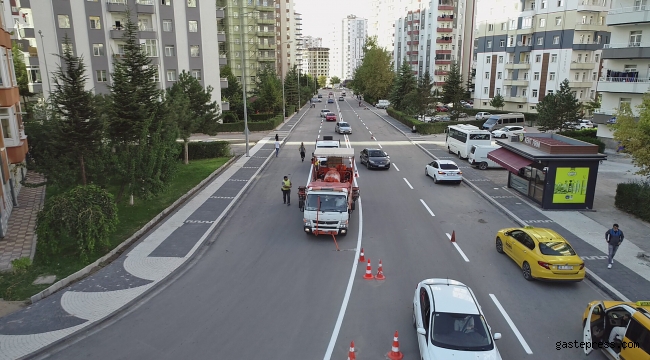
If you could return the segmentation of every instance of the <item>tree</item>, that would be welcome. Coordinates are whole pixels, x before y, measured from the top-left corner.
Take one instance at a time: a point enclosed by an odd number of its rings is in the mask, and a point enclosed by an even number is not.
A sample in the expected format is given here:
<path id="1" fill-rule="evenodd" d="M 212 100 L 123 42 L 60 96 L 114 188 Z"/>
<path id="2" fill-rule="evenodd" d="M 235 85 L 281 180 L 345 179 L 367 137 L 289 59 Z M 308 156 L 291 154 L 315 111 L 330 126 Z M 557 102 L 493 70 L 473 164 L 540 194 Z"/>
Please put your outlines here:
<path id="1" fill-rule="evenodd" d="M 72 52 L 69 39 L 66 35 L 64 41 L 65 45 L 63 55 L 59 56 L 61 62 L 53 78 L 54 89 L 50 95 L 55 116 L 52 120 L 54 125 L 54 132 L 49 135 L 56 139 L 56 143 L 63 152 L 67 149 L 71 156 L 76 157 L 78 173 L 77 180 L 68 179 L 71 184 L 75 184 L 80 180 L 82 185 L 87 185 L 87 161 L 97 156 L 103 147 L 102 143 L 105 127 L 103 122 L 98 118 L 94 101 L 94 96 L 91 91 L 85 90 L 87 79 L 85 65 L 82 56 L 75 56 Z"/>
<path id="2" fill-rule="evenodd" d="M 243 92 L 241 84 L 237 78 L 232 72 L 232 70 L 229 66 L 225 66 L 220 69 L 221 78 L 222 77 L 228 78 L 228 87 L 221 90 L 222 97 L 229 101 L 230 108 L 229 112 L 236 114 L 236 119 L 243 119 L 244 115 L 243 96 Z M 226 122 L 225 117 L 223 122 Z"/>
<path id="3" fill-rule="evenodd" d="M 327 77 L 324 75 L 319 75 L 317 81 L 318 81 L 318 85 L 321 89 L 322 88 L 326 87 L 327 83 Z"/>
<path id="4" fill-rule="evenodd" d="M 541 131 L 556 130 L 561 130 L 566 129 L 572 124 L 577 122 L 580 119 L 581 105 L 569 87 L 569 82 L 566 78 L 560 85 L 560 90 L 555 94 L 546 95 L 542 101 L 537 105 L 538 117 L 537 124 Z"/>
<path id="5" fill-rule="evenodd" d="M 465 90 L 463 84 L 459 66 L 456 62 L 452 62 L 446 81 L 442 88 L 442 97 L 445 104 L 451 103 L 454 110 L 450 115 L 453 120 L 457 119 L 460 113 L 462 106 L 460 102 L 463 98 L 465 94 Z"/>
<path id="6" fill-rule="evenodd" d="M 333 85 L 340 84 L 341 82 L 340 78 L 336 76 L 334 76 L 330 78 L 330 83 Z"/>
<path id="7" fill-rule="evenodd" d="M 423 76 L 419 78 L 417 88 L 417 97 L 416 101 L 413 105 L 417 110 L 417 115 L 427 115 L 430 107 L 433 104 L 435 104 L 435 100 L 434 96 L 432 92 L 433 83 L 431 79 L 428 69 Z"/>
<path id="8" fill-rule="evenodd" d="M 465 85 L 465 98 L 470 99 L 471 97 L 471 90 L 473 89 L 474 85 L 472 82 L 472 77 L 470 74 L 467 78 Z"/>
<path id="9" fill-rule="evenodd" d="M 253 105 L 258 110 L 269 113 L 279 113 L 282 108 L 282 86 L 276 74 L 275 70 L 272 66 L 266 65 L 259 70 L 256 77 L 255 88 L 253 94 L 257 97 Z"/>
<path id="10" fill-rule="evenodd" d="M 626 153 L 630 154 L 632 161 L 639 169 L 636 174 L 648 177 L 650 176 L 650 152 L 647 145 L 650 144 L 650 96 L 647 92 L 643 97 L 642 102 L 638 107 L 639 111 L 638 121 L 636 120 L 629 104 L 623 102 L 616 116 L 616 123 L 612 125 L 614 132 L 614 139 L 618 140 L 624 148 Z"/>
<path id="11" fill-rule="evenodd" d="M 406 96 L 416 89 L 417 84 L 410 65 L 405 58 L 395 78 L 389 99 L 393 108 L 400 111 L 404 111 L 409 104 L 404 101 Z M 410 97 L 413 102 L 414 96 L 412 94 Z"/>
<path id="12" fill-rule="evenodd" d="M 371 101 L 381 99 L 387 99 L 390 93 L 395 75 L 393 71 L 392 54 L 385 49 L 378 46 L 376 35 L 367 39 L 364 45 L 364 57 L 361 65 L 355 71 L 351 84 L 347 84 L 358 94 L 362 94 L 367 100 Z"/>
<path id="13" fill-rule="evenodd" d="M 205 90 L 200 82 L 184 69 L 179 76 L 178 81 L 173 84 L 167 91 L 168 95 L 166 100 L 170 101 L 169 106 L 173 111 L 181 111 L 177 123 L 180 135 L 184 142 L 184 163 L 189 164 L 188 149 L 189 138 L 192 134 L 199 131 L 212 135 L 216 135 L 216 124 L 219 117 L 217 101 L 212 101 L 211 93 L 214 89 L 210 86 Z"/>
<path id="14" fill-rule="evenodd" d="M 489 103 L 490 105 L 491 106 L 496 109 L 502 109 L 505 105 L 505 101 L 502 95 L 499 93 L 500 94 L 496 94 L 493 99 L 491 99 Z"/>
<path id="15" fill-rule="evenodd" d="M 596 97 L 588 102 L 582 104 L 584 110 L 586 110 L 591 113 L 592 113 L 601 107 L 601 100 L 599 96 L 596 96 Z"/>
<path id="16" fill-rule="evenodd" d="M 298 104 L 298 95 L 300 90 L 298 83 L 298 73 L 297 66 L 294 65 L 288 72 L 285 76 L 284 84 L 285 94 L 285 105 L 294 105 Z M 286 113 L 285 116 L 289 116 Z"/>
<path id="17" fill-rule="evenodd" d="M 23 98 L 23 101 L 26 105 L 28 102 L 28 98 L 36 95 L 29 90 L 29 79 L 25 64 L 24 57 L 22 50 L 18 47 L 17 43 L 14 42 L 12 46 L 12 51 L 14 66 L 15 74 L 20 96 Z"/>

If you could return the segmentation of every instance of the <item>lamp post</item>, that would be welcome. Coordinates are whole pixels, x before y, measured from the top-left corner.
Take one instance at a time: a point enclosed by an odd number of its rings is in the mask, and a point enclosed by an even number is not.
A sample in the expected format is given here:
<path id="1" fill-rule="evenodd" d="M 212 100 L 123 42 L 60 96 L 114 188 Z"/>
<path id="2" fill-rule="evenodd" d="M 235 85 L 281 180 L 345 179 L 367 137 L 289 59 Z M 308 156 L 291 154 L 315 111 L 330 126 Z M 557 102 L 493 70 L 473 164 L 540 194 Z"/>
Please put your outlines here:
<path id="1" fill-rule="evenodd" d="M 280 43 L 280 55 L 281 61 L 280 66 L 282 81 L 282 91 L 283 113 L 283 121 L 286 120 L 286 110 L 285 91 L 285 83 L 284 64 L 284 59 L 282 55 L 282 51 L 283 49 L 282 45 L 284 44 L 288 44 L 294 42 L 291 40 L 283 42 Z"/>
<path id="2" fill-rule="evenodd" d="M 49 76 L 49 72 L 48 68 L 46 55 L 44 47 L 43 35 L 41 30 L 38 31 L 38 32 L 40 36 L 43 50 L 43 55 L 46 73 L 47 80 L 48 84 L 49 94 L 47 95 L 51 94 L 51 84 Z"/>
<path id="3" fill-rule="evenodd" d="M 300 78 L 301 78 L 300 74 L 301 70 L 302 69 L 298 68 L 298 106 L 297 111 L 300 111 L 301 107 L 300 95 L 301 89 Z"/>
<path id="4" fill-rule="evenodd" d="M 247 124 L 247 107 L 246 84 L 247 81 L 246 76 L 246 60 L 245 62 L 246 54 L 246 43 L 244 40 L 244 28 L 245 30 L 244 18 L 246 15 L 244 12 L 243 0 L 242 2 L 240 10 L 241 15 L 240 18 L 240 41 L 242 45 L 242 82 L 243 104 L 244 117 L 245 147 L 245 156 L 250 158 L 249 149 L 249 132 Z"/>

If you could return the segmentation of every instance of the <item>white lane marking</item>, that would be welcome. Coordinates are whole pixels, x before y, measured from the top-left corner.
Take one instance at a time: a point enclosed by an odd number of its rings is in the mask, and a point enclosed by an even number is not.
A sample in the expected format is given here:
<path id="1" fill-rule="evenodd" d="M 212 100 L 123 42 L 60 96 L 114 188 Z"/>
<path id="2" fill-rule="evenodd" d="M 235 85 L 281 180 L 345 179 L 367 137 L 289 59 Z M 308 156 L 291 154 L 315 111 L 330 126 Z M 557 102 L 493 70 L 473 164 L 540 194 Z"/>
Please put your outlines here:
<path id="1" fill-rule="evenodd" d="M 365 126 L 367 130 L 368 128 L 367 126 Z M 365 124 L 364 124 L 365 125 Z"/>
<path id="2" fill-rule="evenodd" d="M 495 304 L 515 334 L 527 354 L 534 354 L 530 348 L 520 332 L 519 331 L 516 326 L 507 313 L 498 300 L 494 294 L 489 294 Z"/>
<path id="3" fill-rule="evenodd" d="M 319 131 L 319 135 L 321 131 L 321 130 L 320 128 Z"/>
<path id="4" fill-rule="evenodd" d="M 452 242 L 452 243 L 463 258 L 466 262 L 470 262 L 470 261 L 464 253 L 460 247 L 456 242 Z M 451 241 L 452 236 L 448 233 L 446 233 L 446 235 Z"/>
<path id="5" fill-rule="evenodd" d="M 381 146 L 382 145 L 378 143 L 378 146 L 383 149 L 383 147 Z"/>
<path id="6" fill-rule="evenodd" d="M 618 296 L 620 300 L 626 302 L 630 302 L 631 300 L 629 299 L 613 287 L 608 283 L 591 271 L 587 268 L 586 271 L 590 277 L 592 277 L 599 282 L 609 290 L 617 296 Z"/>
<path id="7" fill-rule="evenodd" d="M 318 140 L 320 137 L 320 135 L 318 135 L 317 138 Z"/>
<path id="8" fill-rule="evenodd" d="M 398 167 L 393 163 L 392 165 L 396 170 L 397 171 L 399 172 L 400 171 Z"/>
<path id="9" fill-rule="evenodd" d="M 407 179 L 405 178 L 403 178 L 403 179 L 410 188 L 410 189 L 414 189 Z"/>
<path id="10" fill-rule="evenodd" d="M 423 199 L 420 199 L 420 201 L 427 210 L 431 215 L 431 216 L 435 216 L 435 215 L 425 202 Z"/>

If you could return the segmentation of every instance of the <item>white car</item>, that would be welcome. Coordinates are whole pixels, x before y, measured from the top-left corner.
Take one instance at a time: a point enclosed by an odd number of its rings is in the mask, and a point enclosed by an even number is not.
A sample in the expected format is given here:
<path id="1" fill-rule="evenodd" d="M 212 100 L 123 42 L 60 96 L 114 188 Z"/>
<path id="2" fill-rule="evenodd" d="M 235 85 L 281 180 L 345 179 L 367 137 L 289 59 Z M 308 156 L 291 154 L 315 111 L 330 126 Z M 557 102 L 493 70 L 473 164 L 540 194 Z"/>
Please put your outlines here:
<path id="1" fill-rule="evenodd" d="M 335 132 L 336 132 L 340 134 L 352 134 L 352 130 L 350 125 L 348 123 L 344 122 L 338 122 L 335 127 Z"/>
<path id="2" fill-rule="evenodd" d="M 496 138 L 507 138 L 512 135 L 517 135 L 523 133 L 525 134 L 526 130 L 523 126 L 518 126 L 515 125 L 511 126 L 505 126 L 499 129 L 492 132 L 492 136 Z"/>
<path id="3" fill-rule="evenodd" d="M 491 114 L 487 112 L 479 112 L 475 115 L 475 119 L 478 120 L 482 120 L 487 118 L 492 115 Z"/>
<path id="4" fill-rule="evenodd" d="M 463 360 L 467 359 L 498 360 L 502 359 L 494 341 L 501 338 L 501 333 L 492 334 L 489 326 L 472 290 L 462 283 L 455 280 L 434 278 L 421 281 L 417 286 L 413 300 L 413 322 L 416 329 L 419 348 L 422 360 L 443 360 L 454 359 Z"/>
<path id="5" fill-rule="evenodd" d="M 332 112 L 330 110 L 326 109 L 322 109 L 320 113 L 320 117 L 325 117 L 328 113 Z"/>
<path id="6" fill-rule="evenodd" d="M 572 125 L 573 128 L 579 130 L 581 130 L 589 128 L 594 128 L 594 125 L 592 121 L 590 120 L 584 119 L 582 119 L 578 121 L 578 123 Z"/>
<path id="7" fill-rule="evenodd" d="M 434 182 L 436 183 L 448 181 L 456 182 L 459 185 L 462 181 L 462 173 L 456 164 L 456 163 L 450 160 L 435 160 L 428 164 L 425 168 L 425 175 L 433 178 Z"/>

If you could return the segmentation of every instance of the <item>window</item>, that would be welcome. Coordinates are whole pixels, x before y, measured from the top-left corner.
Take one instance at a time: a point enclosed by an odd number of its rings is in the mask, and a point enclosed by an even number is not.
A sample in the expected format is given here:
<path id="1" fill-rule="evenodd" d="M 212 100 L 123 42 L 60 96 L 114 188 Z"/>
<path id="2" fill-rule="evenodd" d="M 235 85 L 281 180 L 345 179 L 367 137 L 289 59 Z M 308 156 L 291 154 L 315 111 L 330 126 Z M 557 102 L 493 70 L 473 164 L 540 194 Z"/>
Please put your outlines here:
<path id="1" fill-rule="evenodd" d="M 538 72 L 534 72 L 534 75 L 533 80 L 539 80 L 540 78 L 540 73 Z"/>
<path id="2" fill-rule="evenodd" d="M 535 57 L 535 61 L 536 63 L 540 63 L 541 61 L 541 54 L 537 54 Z"/>
<path id="3" fill-rule="evenodd" d="M 517 28 L 517 21 L 516 19 L 512 19 L 511 21 L 510 19 L 509 28 L 511 30 L 516 30 Z"/>
<path id="4" fill-rule="evenodd" d="M 501 23 L 501 30 L 504 31 L 507 29 L 507 25 L 504 21 L 504 23 Z"/>
<path id="5" fill-rule="evenodd" d="M 70 28 L 70 23 L 69 16 L 67 15 L 58 15 L 58 20 L 59 28 Z"/>
<path id="6" fill-rule="evenodd" d="M 176 70 L 167 70 L 167 81 L 172 82 L 176 81 Z"/>
<path id="7" fill-rule="evenodd" d="M 118 53 L 122 55 L 125 54 L 125 49 L 126 45 L 124 44 L 118 44 Z"/>
<path id="8" fill-rule="evenodd" d="M 498 59 L 498 63 L 503 63 L 504 59 L 504 58 L 503 56 L 499 56 Z"/>
<path id="9" fill-rule="evenodd" d="M 527 97 L 527 88 L 523 88 L 525 89 L 522 89 L 522 97 Z"/>
<path id="10" fill-rule="evenodd" d="M 523 74 L 523 78 L 524 80 L 528 80 L 529 78 L 529 74 L 528 72 L 524 72 Z"/>
<path id="11" fill-rule="evenodd" d="M 90 16 L 89 18 L 90 24 L 90 28 L 93 29 L 101 29 L 101 24 L 100 17 L 96 16 Z"/>
<path id="12" fill-rule="evenodd" d="M 547 0 L 542 0 L 541 3 L 541 9 L 543 9 L 547 8 Z"/>
<path id="13" fill-rule="evenodd" d="M 553 95 L 554 94 L 554 90 L 548 90 L 547 93 L 547 95 Z"/>
<path id="14" fill-rule="evenodd" d="M 488 94 L 489 87 L 488 89 L 488 87 L 484 87 L 483 90 L 483 94 Z"/>
<path id="15" fill-rule="evenodd" d="M 582 54 L 578 54 L 577 57 L 577 62 L 580 62 L 578 63 L 582 62 Z"/>
<path id="16" fill-rule="evenodd" d="M 541 18 L 539 21 L 539 26 L 540 28 L 544 28 L 546 24 L 546 20 L 545 18 Z"/>
<path id="17" fill-rule="evenodd" d="M 27 67 L 28 80 L 32 85 L 34 83 L 42 83 L 41 75 L 40 71 L 39 66 L 31 65 L 33 66 Z"/>
<path id="18" fill-rule="evenodd" d="M 557 61 L 557 54 L 552 54 L 551 57 L 551 63 L 556 63 Z"/>
<path id="19" fill-rule="evenodd" d="M 592 80 L 593 80 L 595 81 L 597 77 L 597 72 L 593 72 L 592 75 Z"/>
<path id="20" fill-rule="evenodd" d="M 599 56 L 601 55 L 597 54 L 596 53 L 594 60 L 595 58 L 595 62 L 598 63 L 599 61 Z"/>
<path id="21" fill-rule="evenodd" d="M 502 72 L 498 72 L 497 75 L 497 79 L 502 79 Z"/>
<path id="22" fill-rule="evenodd" d="M 537 89 L 533 89 L 532 92 L 532 97 L 534 98 L 538 97 L 538 91 Z"/>
<path id="23" fill-rule="evenodd" d="M 11 108 L 1 108 L 0 116 L 3 134 L 5 139 L 12 139 L 13 137 L 12 124 L 13 122 L 11 118 L 15 116 Z"/>
<path id="24" fill-rule="evenodd" d="M 489 79 L 490 77 L 490 73 L 489 72 L 485 72 L 485 79 Z"/>
<path id="25" fill-rule="evenodd" d="M 68 44 L 65 43 L 61 44 L 62 49 L 62 53 L 71 52 L 73 54 L 74 54 L 74 50 L 72 44 Z"/>
<path id="26" fill-rule="evenodd" d="M 196 7 L 196 0 L 187 0 L 187 6 L 190 7 Z"/>
<path id="27" fill-rule="evenodd" d="M 493 41 L 489 40 L 487 42 L 487 48 L 492 48 L 492 42 Z"/>
<path id="28" fill-rule="evenodd" d="M 633 47 L 640 46 L 642 35 L 642 31 L 631 31 L 630 33 L 629 42 L 629 46 Z"/>
<path id="29" fill-rule="evenodd" d="M 553 37 L 553 44 L 557 45 L 558 44 L 560 43 L 560 37 L 561 36 L 557 35 Z"/>
<path id="30" fill-rule="evenodd" d="M 166 32 L 171 32 L 173 31 L 172 20 L 163 20 L 163 31 Z"/>
<path id="31" fill-rule="evenodd" d="M 200 55 L 200 50 L 199 45 L 191 45 L 190 47 L 190 51 L 191 57 L 199 57 Z"/>
<path id="32" fill-rule="evenodd" d="M 489 64 L 490 62 L 491 57 L 490 56 L 486 56 L 486 64 Z"/>
<path id="33" fill-rule="evenodd" d="M 172 45 L 166 45 L 165 48 L 164 53 L 166 57 L 171 57 L 175 56 L 175 47 Z"/>
<path id="34" fill-rule="evenodd" d="M 196 69 L 191 71 L 191 75 L 198 80 L 201 80 L 202 78 L 202 73 L 200 69 Z"/>
<path id="35" fill-rule="evenodd" d="M 188 31 L 191 32 L 198 32 L 198 21 L 194 20 L 190 20 L 188 23 Z"/>
<path id="36" fill-rule="evenodd" d="M 578 81 L 579 79 L 579 72 L 576 72 L 574 76 L 574 80 Z"/>
<path id="37" fill-rule="evenodd" d="M 146 39 L 143 44 L 146 56 L 151 57 L 158 57 L 157 46 L 157 40 L 153 39 Z"/>
<path id="38" fill-rule="evenodd" d="M 636 319 L 632 318 L 629 323 L 627 328 L 626 335 L 630 342 L 634 343 L 639 345 L 640 351 L 647 353 L 650 353 L 650 331 L 638 322 Z"/>
<path id="39" fill-rule="evenodd" d="M 504 40 L 500 40 L 500 47 L 503 47 L 501 48 L 505 47 L 505 41 Z"/>
<path id="40" fill-rule="evenodd" d="M 161 0 L 161 5 L 170 6 L 171 4 L 171 0 Z"/>
<path id="41" fill-rule="evenodd" d="M 590 99 L 594 99 L 595 95 L 595 90 L 590 90 Z"/>
<path id="42" fill-rule="evenodd" d="M 494 26 L 493 24 L 489 24 L 488 27 L 488 31 L 494 31 Z"/>
<path id="43" fill-rule="evenodd" d="M 96 77 L 98 82 L 107 82 L 107 71 L 105 70 L 96 70 Z"/>
<path id="44" fill-rule="evenodd" d="M 93 56 L 103 56 L 105 55 L 104 50 L 104 44 L 93 44 Z"/>
<path id="45" fill-rule="evenodd" d="M 496 93 L 497 95 L 501 95 L 501 88 L 496 88 Z"/>
<path id="46" fill-rule="evenodd" d="M 522 25 L 522 29 L 532 28 L 532 17 L 525 17 L 527 18 L 523 18 Z"/>
<path id="47" fill-rule="evenodd" d="M 557 6 L 560 7 L 564 6 L 563 5 L 563 0 L 558 0 L 557 2 Z"/>
<path id="48" fill-rule="evenodd" d="M 550 72 L 549 75 L 549 79 L 550 81 L 555 80 L 556 75 L 555 72 Z"/>
<path id="49" fill-rule="evenodd" d="M 557 17 L 556 16 L 555 21 L 556 26 L 561 26 L 562 22 L 562 17 Z"/>
<path id="50" fill-rule="evenodd" d="M 541 37 L 537 37 L 537 45 L 543 45 L 543 42 L 544 38 L 540 36 Z"/>

